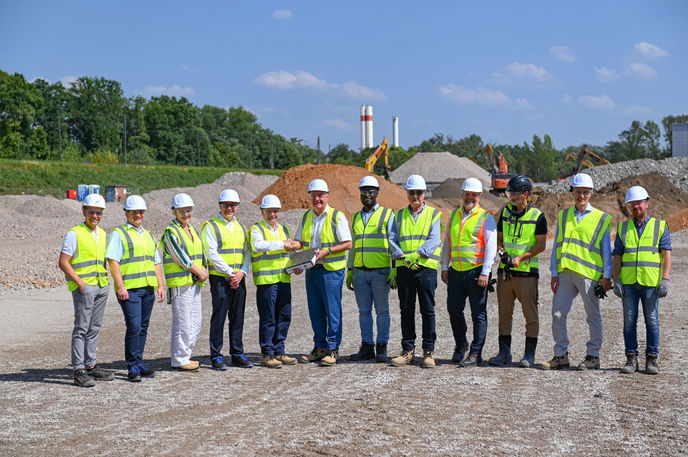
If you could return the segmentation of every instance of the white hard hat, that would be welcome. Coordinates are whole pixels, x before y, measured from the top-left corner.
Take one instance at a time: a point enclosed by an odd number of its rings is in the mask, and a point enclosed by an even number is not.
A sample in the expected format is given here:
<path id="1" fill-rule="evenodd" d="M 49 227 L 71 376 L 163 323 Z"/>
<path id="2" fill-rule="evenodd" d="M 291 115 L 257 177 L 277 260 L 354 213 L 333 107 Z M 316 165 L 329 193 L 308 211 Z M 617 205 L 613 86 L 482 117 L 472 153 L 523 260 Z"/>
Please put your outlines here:
<path id="1" fill-rule="evenodd" d="M 627 191 L 625 195 L 625 203 L 628 203 L 634 201 L 649 200 L 649 196 L 645 188 L 641 186 L 631 186 Z"/>
<path id="2" fill-rule="evenodd" d="M 374 187 L 378 188 L 380 187 L 378 182 L 376 178 L 372 176 L 365 176 L 360 180 L 358 188 L 367 187 Z"/>
<path id="3" fill-rule="evenodd" d="M 144 200 L 141 196 L 137 195 L 130 195 L 126 200 L 124 206 L 124 211 L 135 210 L 148 210 L 147 206 Z"/>
<path id="4" fill-rule="evenodd" d="M 235 190 L 231 189 L 226 189 L 221 192 L 221 193 L 218 199 L 218 202 L 233 202 L 240 203 L 240 198 L 238 194 Z"/>
<path id="5" fill-rule="evenodd" d="M 88 194 L 83 201 L 83 206 L 97 207 L 98 208 L 105 209 L 106 206 L 104 198 L 98 194 Z"/>
<path id="6" fill-rule="evenodd" d="M 329 189 L 327 183 L 322 179 L 313 179 L 309 184 L 308 188 L 308 192 L 314 191 L 329 192 Z"/>
<path id="7" fill-rule="evenodd" d="M 593 189 L 594 187 L 592 178 L 588 174 L 582 173 L 577 173 L 573 178 L 571 184 L 571 188 L 580 187 Z"/>
<path id="8" fill-rule="evenodd" d="M 187 194 L 183 193 L 179 193 L 174 196 L 171 204 L 172 208 L 194 207 L 194 203 L 191 197 Z"/>
<path id="9" fill-rule="evenodd" d="M 261 209 L 272 208 L 280 208 L 282 207 L 281 203 L 279 199 L 276 195 L 271 194 L 267 194 L 262 198 L 260 206 Z"/>
<path id="10" fill-rule="evenodd" d="M 482 182 L 476 178 L 472 177 L 465 179 L 460 190 L 465 191 L 474 192 L 478 193 L 482 193 L 483 189 Z"/>
<path id="11" fill-rule="evenodd" d="M 404 186 L 405 190 L 423 190 L 423 191 L 427 190 L 426 182 L 422 176 L 418 175 L 410 175 L 407 179 Z"/>

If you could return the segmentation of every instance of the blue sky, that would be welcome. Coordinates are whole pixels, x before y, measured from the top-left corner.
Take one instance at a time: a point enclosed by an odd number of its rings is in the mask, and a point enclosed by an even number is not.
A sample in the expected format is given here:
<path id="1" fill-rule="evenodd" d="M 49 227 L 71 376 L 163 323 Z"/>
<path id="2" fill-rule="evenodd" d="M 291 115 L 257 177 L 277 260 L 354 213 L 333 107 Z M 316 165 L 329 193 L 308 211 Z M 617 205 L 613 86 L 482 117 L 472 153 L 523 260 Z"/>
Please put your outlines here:
<path id="1" fill-rule="evenodd" d="M 290 138 L 295 136 L 314 146 L 319 135 L 323 151 L 343 141 L 356 150 L 360 145 L 358 118 L 361 103 L 374 106 L 375 142 L 392 133 L 392 115 L 399 115 L 401 147 L 413 146 L 439 132 L 458 138 L 476 133 L 486 142 L 512 144 L 530 140 L 534 134 L 550 134 L 558 148 L 585 143 L 602 145 L 613 139 L 635 119 L 660 121 L 664 115 L 688 113 L 688 1 L 467 2 L 453 1 L 336 2 L 232 1 L 179 2 L 175 1 L 72 1 L 48 2 L 0 0 L 0 70 L 67 83 L 77 76 L 100 76 L 120 81 L 127 96 L 164 94 L 187 97 L 194 105 L 243 106 L 256 114 L 263 126 Z"/>

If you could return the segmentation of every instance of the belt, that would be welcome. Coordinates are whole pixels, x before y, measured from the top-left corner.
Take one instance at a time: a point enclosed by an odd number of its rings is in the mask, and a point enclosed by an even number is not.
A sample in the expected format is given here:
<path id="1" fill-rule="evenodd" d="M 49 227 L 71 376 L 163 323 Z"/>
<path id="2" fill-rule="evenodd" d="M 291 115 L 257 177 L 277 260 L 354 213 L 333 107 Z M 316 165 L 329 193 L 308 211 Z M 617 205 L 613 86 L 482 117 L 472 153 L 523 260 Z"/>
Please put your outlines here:
<path id="1" fill-rule="evenodd" d="M 313 269 L 324 268 L 324 265 L 322 264 L 316 264 L 310 269 Z"/>
<path id="2" fill-rule="evenodd" d="M 355 270 L 360 270 L 370 272 L 368 271 L 373 271 L 382 269 L 387 268 L 391 268 L 389 267 L 370 268 L 366 267 L 354 267 Z"/>

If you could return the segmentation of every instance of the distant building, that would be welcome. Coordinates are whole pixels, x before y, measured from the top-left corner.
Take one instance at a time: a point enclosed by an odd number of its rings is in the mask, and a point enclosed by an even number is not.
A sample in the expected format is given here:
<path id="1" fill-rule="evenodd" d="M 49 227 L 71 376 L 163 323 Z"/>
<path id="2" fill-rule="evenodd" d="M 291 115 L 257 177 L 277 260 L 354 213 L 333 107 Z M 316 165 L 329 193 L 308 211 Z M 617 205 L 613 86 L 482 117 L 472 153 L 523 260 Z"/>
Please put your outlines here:
<path id="1" fill-rule="evenodd" d="M 688 157 L 688 123 L 676 123 L 672 125 L 672 157 Z"/>

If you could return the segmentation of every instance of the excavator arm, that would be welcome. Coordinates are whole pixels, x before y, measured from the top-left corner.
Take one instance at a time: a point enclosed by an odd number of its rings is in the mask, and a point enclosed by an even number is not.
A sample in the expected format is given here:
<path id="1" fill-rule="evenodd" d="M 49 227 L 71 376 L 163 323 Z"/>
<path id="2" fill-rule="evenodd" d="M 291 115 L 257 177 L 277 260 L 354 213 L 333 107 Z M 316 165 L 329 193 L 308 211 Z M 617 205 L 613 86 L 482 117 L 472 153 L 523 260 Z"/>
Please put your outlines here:
<path id="1" fill-rule="evenodd" d="M 389 179 L 389 173 L 390 169 L 389 160 L 389 150 L 388 141 L 387 137 L 384 137 L 383 140 L 373 153 L 366 160 L 365 164 L 365 168 L 371 173 L 373 173 L 374 166 L 381 156 L 383 157 L 384 161 L 384 170 L 383 174 L 386 179 Z"/>

